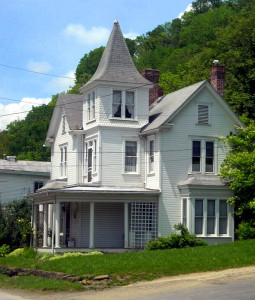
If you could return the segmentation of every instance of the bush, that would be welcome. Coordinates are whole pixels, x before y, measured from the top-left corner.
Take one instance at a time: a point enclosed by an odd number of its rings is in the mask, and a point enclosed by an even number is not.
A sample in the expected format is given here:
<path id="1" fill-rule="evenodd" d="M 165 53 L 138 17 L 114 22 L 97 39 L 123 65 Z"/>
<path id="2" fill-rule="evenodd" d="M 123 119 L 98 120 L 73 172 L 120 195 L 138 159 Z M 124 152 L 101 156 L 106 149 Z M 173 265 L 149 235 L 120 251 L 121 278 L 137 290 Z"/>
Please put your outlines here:
<path id="1" fill-rule="evenodd" d="M 238 230 L 237 228 L 236 233 L 237 235 L 239 240 L 242 240 L 251 239 L 255 238 L 255 228 L 254 224 L 247 222 L 241 222 L 238 226 Z"/>
<path id="2" fill-rule="evenodd" d="M 4 257 L 5 256 L 10 252 L 10 247 L 8 245 L 4 244 L 0 247 L 0 257 Z"/>
<path id="3" fill-rule="evenodd" d="M 168 237 L 160 237 L 156 240 L 149 241 L 149 242 L 146 247 L 147 250 L 159 250 L 175 248 L 195 247 L 202 246 L 206 246 L 207 244 L 203 240 L 199 239 L 194 235 L 189 234 L 188 230 L 184 225 L 180 223 L 180 224 L 174 226 L 175 231 L 180 231 L 180 233 L 176 233 L 172 234 Z"/>
<path id="4" fill-rule="evenodd" d="M 36 251 L 31 247 L 27 247 L 29 248 L 19 248 L 15 250 L 8 254 L 8 256 L 23 256 L 29 258 L 35 258 L 37 254 Z"/>

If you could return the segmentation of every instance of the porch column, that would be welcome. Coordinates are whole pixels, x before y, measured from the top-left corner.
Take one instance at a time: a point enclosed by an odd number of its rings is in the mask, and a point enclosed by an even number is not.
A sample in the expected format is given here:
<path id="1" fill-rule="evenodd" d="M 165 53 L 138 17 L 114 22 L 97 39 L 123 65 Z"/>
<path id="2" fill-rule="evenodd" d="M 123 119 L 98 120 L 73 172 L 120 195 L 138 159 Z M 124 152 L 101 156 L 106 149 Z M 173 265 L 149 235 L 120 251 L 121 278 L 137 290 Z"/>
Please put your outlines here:
<path id="1" fill-rule="evenodd" d="M 129 203 L 125 202 L 124 205 L 124 248 L 128 248 L 129 246 L 129 229 L 128 225 L 129 225 L 128 223 Z"/>
<path id="2" fill-rule="evenodd" d="M 48 245 L 48 238 L 47 240 L 48 234 L 48 204 L 44 204 L 43 207 L 44 218 L 43 229 L 43 247 L 47 247 Z"/>
<path id="3" fill-rule="evenodd" d="M 51 230 L 51 234 L 52 232 L 52 228 L 53 218 L 53 213 L 52 204 L 48 204 L 48 212 L 49 218 L 48 229 Z M 48 246 L 51 246 L 52 244 L 52 234 L 51 235 L 48 235 Z"/>
<path id="4" fill-rule="evenodd" d="M 38 205 L 35 205 L 34 203 L 33 208 L 33 247 L 36 248 L 37 246 L 37 226 L 38 210 Z"/>
<path id="5" fill-rule="evenodd" d="M 55 248 L 60 248 L 60 203 L 55 203 Z"/>
<path id="6" fill-rule="evenodd" d="M 90 233 L 89 248 L 94 248 L 94 212 L 95 204 L 94 202 L 90 202 Z"/>

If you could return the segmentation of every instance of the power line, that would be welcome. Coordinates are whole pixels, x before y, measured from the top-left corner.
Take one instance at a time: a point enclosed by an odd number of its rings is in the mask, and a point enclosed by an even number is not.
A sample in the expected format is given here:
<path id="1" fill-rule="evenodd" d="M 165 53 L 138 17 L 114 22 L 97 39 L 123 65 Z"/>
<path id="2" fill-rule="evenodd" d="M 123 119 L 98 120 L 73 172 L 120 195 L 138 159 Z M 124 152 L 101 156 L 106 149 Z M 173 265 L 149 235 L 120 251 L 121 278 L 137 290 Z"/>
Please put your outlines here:
<path id="1" fill-rule="evenodd" d="M 66 76 L 63 76 L 51 74 L 40 72 L 30 70 L 22 68 L 11 66 L 3 64 L 0 63 L 0 66 L 14 69 L 27 72 L 34 73 L 47 76 L 62 78 L 66 79 L 70 79 L 74 80 L 75 78 L 70 77 Z"/>

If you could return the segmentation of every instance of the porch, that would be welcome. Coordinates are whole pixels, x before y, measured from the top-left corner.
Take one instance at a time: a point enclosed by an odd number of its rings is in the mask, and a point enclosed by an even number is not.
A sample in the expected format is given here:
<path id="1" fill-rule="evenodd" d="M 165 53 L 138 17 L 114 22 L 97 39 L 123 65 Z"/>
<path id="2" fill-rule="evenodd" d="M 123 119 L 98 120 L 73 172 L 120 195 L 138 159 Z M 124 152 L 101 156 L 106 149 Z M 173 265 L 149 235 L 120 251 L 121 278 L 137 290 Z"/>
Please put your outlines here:
<path id="1" fill-rule="evenodd" d="M 54 201 L 50 202 L 45 199 L 44 201 L 38 200 L 34 201 L 33 216 L 33 223 L 34 233 L 33 246 L 39 249 L 40 252 L 88 252 L 98 250 L 104 252 L 124 252 L 133 249 L 141 249 L 145 247 L 149 240 L 155 239 L 158 235 L 158 203 L 157 196 L 153 195 L 120 195 L 87 195 L 85 196 L 69 195 L 69 201 L 64 197 L 55 197 Z"/>

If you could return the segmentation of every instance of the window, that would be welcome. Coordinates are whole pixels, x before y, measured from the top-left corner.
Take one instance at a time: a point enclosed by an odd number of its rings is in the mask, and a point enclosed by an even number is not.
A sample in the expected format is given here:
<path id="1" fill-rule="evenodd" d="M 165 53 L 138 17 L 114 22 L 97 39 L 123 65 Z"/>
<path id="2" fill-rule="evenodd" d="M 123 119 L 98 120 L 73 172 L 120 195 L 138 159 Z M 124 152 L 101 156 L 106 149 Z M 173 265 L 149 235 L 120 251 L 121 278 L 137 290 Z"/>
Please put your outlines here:
<path id="1" fill-rule="evenodd" d="M 198 105 L 198 124 L 209 124 L 209 106 L 207 105 Z"/>
<path id="2" fill-rule="evenodd" d="M 113 90 L 112 110 L 112 116 L 115 118 L 119 118 L 134 119 L 135 111 L 135 93 L 132 91 L 127 91 Z"/>
<path id="3" fill-rule="evenodd" d="M 87 177 L 87 181 L 90 182 L 92 182 L 93 177 L 94 177 L 97 170 L 97 141 L 98 140 L 95 139 L 85 142 L 85 173 Z"/>
<path id="4" fill-rule="evenodd" d="M 227 234 L 227 230 L 228 216 L 228 212 L 227 201 L 225 200 L 220 200 L 219 203 L 219 234 Z"/>
<path id="5" fill-rule="evenodd" d="M 182 201 L 182 223 L 186 228 L 187 226 L 187 198 L 183 198 Z"/>
<path id="6" fill-rule="evenodd" d="M 202 234 L 203 232 L 203 221 L 204 217 L 203 210 L 203 200 L 201 199 L 196 199 L 195 202 L 195 234 Z"/>
<path id="7" fill-rule="evenodd" d="M 93 92 L 88 94 L 87 97 L 87 117 L 88 121 L 96 119 L 95 118 L 95 93 L 93 90 Z"/>
<path id="8" fill-rule="evenodd" d="M 43 188 L 44 182 L 40 181 L 35 181 L 34 184 L 34 192 L 35 194 L 36 190 L 40 189 L 42 186 Z"/>
<path id="9" fill-rule="evenodd" d="M 226 200 L 216 199 L 194 199 L 195 203 L 194 208 L 194 233 L 196 234 L 208 236 L 212 235 L 217 236 L 222 235 L 226 235 L 228 232 L 228 219 L 229 221 L 228 205 Z M 185 209 L 185 205 L 183 201 L 183 210 Z M 184 217 L 184 212 L 183 215 Z"/>
<path id="10" fill-rule="evenodd" d="M 137 142 L 135 141 L 126 141 L 125 144 L 125 172 L 137 172 Z"/>
<path id="11" fill-rule="evenodd" d="M 197 140 L 193 140 L 192 143 L 192 172 L 212 173 L 215 172 L 214 167 L 214 155 L 215 157 L 214 148 L 214 141 Z"/>
<path id="12" fill-rule="evenodd" d="M 62 117 L 62 134 L 66 133 L 66 125 L 65 127 L 66 123 L 66 118 L 64 114 Z"/>
<path id="13" fill-rule="evenodd" d="M 149 141 L 149 172 L 153 172 L 154 170 L 154 140 L 150 140 L 152 141 Z"/>
<path id="14" fill-rule="evenodd" d="M 208 200 L 207 203 L 207 234 L 215 234 L 215 200 Z"/>
<path id="15" fill-rule="evenodd" d="M 67 175 L 67 146 L 63 146 L 61 147 L 60 148 L 61 158 L 60 167 L 60 171 L 61 177 L 66 177 Z"/>

